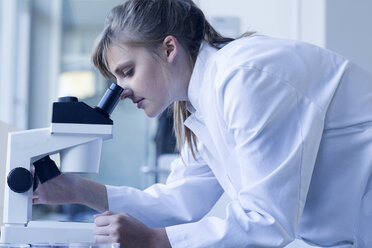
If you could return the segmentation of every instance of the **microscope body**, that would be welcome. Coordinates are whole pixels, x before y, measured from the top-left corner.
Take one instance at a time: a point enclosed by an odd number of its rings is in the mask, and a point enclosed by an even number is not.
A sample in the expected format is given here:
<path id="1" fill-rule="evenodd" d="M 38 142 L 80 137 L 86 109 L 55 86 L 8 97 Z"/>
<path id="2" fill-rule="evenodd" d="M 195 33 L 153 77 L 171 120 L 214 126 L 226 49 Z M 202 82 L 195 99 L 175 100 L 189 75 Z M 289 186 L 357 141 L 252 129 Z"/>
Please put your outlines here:
<path id="1" fill-rule="evenodd" d="M 107 91 L 99 106 L 94 109 L 74 98 L 69 98 L 54 104 L 52 122 L 50 127 L 9 133 L 6 170 L 7 179 L 5 183 L 3 220 L 4 224 L 1 228 L 1 242 L 8 243 L 39 243 L 94 242 L 94 223 L 47 221 L 32 221 L 32 205 L 33 191 L 32 182 L 25 186 L 25 181 L 32 180 L 32 176 L 35 172 L 35 162 L 49 155 L 60 153 L 60 173 L 98 173 L 101 153 L 102 141 L 113 138 L 113 121 L 108 117 L 118 102 L 122 89 L 115 85 L 110 85 L 111 92 Z M 108 94 L 115 95 L 110 97 L 104 97 Z"/>

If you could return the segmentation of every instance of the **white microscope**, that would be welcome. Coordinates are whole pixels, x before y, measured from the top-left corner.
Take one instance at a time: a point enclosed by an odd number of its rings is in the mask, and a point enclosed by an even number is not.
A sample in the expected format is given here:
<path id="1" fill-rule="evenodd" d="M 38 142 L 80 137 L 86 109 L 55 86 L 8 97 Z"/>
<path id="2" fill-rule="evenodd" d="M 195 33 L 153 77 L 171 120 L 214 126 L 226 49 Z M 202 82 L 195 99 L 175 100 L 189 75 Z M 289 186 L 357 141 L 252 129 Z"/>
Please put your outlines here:
<path id="1" fill-rule="evenodd" d="M 113 83 L 106 92 L 97 106 L 92 108 L 84 103 L 78 101 L 76 97 L 63 97 L 53 104 L 52 122 L 50 127 L 9 133 L 6 170 L 7 179 L 5 183 L 3 220 L 4 224 L 1 228 L 1 243 L 61 243 L 94 242 L 94 223 L 48 221 L 32 221 L 32 207 L 33 189 L 36 185 L 35 173 L 42 183 L 62 173 L 98 173 L 99 167 L 102 141 L 113 137 L 113 122 L 109 117 L 118 102 L 123 89 L 117 85 Z M 56 153 L 60 154 L 60 172 L 49 156 Z"/>

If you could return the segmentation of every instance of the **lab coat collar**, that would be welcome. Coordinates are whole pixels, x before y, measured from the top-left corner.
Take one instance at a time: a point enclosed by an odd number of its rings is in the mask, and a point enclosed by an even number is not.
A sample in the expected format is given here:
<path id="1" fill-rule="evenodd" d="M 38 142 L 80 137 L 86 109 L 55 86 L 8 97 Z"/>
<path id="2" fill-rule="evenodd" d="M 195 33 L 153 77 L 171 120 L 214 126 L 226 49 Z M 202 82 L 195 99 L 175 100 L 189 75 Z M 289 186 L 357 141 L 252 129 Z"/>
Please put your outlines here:
<path id="1" fill-rule="evenodd" d="M 188 88 L 188 97 L 190 102 L 192 106 L 189 106 L 188 109 L 191 113 L 196 113 L 199 109 L 199 102 L 201 90 L 201 84 L 206 71 L 207 65 L 211 60 L 213 56 L 218 50 L 209 45 L 207 42 L 203 42 L 200 49 L 191 77 Z"/>
<path id="2" fill-rule="evenodd" d="M 237 196 L 236 192 L 223 166 L 220 165 L 221 161 L 218 154 L 219 154 L 211 136 L 210 132 L 206 126 L 204 118 L 202 113 L 203 111 L 200 106 L 201 100 L 204 97 L 202 88 L 205 78 L 207 69 L 214 60 L 214 56 L 218 50 L 207 43 L 205 41 L 202 45 L 191 76 L 188 89 L 188 97 L 190 102 L 187 106 L 187 108 L 191 114 L 184 122 L 184 125 L 188 127 L 197 137 L 199 142 L 201 142 L 204 146 L 203 153 L 207 156 L 203 156 L 203 158 L 209 165 L 214 174 L 227 194 L 234 200 Z"/>

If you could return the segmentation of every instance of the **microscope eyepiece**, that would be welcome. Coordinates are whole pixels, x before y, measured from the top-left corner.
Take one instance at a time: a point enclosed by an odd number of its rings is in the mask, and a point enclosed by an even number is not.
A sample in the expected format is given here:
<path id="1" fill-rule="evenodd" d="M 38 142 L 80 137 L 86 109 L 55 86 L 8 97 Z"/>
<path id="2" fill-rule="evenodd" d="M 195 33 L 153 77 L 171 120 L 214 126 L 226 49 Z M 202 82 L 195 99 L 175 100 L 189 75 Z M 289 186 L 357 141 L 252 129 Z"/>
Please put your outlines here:
<path id="1" fill-rule="evenodd" d="M 95 109 L 104 114 L 107 116 L 111 116 L 110 115 L 118 103 L 119 101 L 120 96 L 123 90 L 120 86 L 114 83 L 113 82 L 109 88 L 108 88 L 98 104 L 95 108 Z"/>

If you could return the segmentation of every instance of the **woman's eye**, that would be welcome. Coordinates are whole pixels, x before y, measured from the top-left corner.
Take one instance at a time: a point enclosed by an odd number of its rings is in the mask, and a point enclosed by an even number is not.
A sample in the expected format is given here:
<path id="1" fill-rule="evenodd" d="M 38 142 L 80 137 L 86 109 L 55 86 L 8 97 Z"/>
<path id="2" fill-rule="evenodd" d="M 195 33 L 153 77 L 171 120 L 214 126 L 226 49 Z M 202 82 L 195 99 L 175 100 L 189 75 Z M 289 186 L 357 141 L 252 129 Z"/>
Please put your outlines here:
<path id="1" fill-rule="evenodd" d="M 124 76 L 125 77 L 129 77 L 133 75 L 134 73 L 134 69 L 133 68 L 127 71 L 125 71 L 123 72 Z"/>

